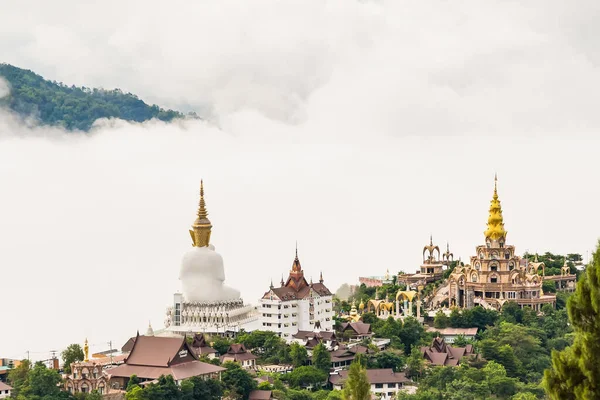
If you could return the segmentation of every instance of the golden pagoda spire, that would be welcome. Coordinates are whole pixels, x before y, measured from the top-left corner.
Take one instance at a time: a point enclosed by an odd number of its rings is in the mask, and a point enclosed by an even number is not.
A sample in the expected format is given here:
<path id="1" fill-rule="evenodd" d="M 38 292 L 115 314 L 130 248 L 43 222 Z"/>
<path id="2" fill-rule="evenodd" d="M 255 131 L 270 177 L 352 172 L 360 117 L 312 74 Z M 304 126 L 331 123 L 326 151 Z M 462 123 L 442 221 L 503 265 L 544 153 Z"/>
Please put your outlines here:
<path id="1" fill-rule="evenodd" d="M 84 353 L 85 357 L 84 362 L 89 362 L 89 349 L 88 340 L 86 337 L 84 345 Z"/>
<path id="2" fill-rule="evenodd" d="M 484 233 L 486 238 L 495 241 L 506 237 L 507 232 L 505 231 L 504 226 L 501 204 L 498 198 L 497 189 L 497 175 L 495 175 L 495 179 L 494 190 L 493 198 L 490 205 L 488 221 L 487 225 L 487 229 Z"/>
<path id="3" fill-rule="evenodd" d="M 210 239 L 212 225 L 209 219 L 207 218 L 208 214 L 205 203 L 204 196 L 203 182 L 201 179 L 199 208 L 197 214 L 197 218 L 192 226 L 192 229 L 189 231 L 192 238 L 194 248 L 195 247 L 208 247 Z"/>

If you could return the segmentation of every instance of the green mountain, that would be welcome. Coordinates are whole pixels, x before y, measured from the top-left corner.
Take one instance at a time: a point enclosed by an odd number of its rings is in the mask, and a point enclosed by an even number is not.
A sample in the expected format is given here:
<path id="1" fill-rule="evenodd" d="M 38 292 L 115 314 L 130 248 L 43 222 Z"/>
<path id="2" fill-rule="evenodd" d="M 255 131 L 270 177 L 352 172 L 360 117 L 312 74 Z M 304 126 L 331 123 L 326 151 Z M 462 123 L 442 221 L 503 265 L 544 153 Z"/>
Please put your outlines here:
<path id="1" fill-rule="evenodd" d="M 113 117 L 129 121 L 143 122 L 155 118 L 164 121 L 170 121 L 176 118 L 183 118 L 184 114 L 171 110 L 165 110 L 156 105 L 149 105 L 133 94 L 123 92 L 119 89 L 108 90 L 73 86 L 69 87 L 61 83 L 47 80 L 31 71 L 18 68 L 8 64 L 0 64 L 0 76 L 6 80 L 10 87 L 10 95 L 0 100 L 0 106 L 7 106 L 22 117 L 35 117 L 41 124 L 50 125 L 58 125 L 70 130 L 88 131 L 96 119 Z M 198 117 L 192 113 L 191 117 Z"/>

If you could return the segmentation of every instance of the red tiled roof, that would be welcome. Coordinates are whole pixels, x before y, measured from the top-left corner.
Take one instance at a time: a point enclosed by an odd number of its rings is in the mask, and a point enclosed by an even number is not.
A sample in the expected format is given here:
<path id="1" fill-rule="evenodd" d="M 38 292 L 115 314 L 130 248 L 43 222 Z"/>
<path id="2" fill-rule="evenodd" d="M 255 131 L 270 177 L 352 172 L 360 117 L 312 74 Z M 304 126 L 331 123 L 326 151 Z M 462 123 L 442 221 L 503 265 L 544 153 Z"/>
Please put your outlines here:
<path id="1" fill-rule="evenodd" d="M 223 371 L 226 369 L 224 368 L 207 363 L 200 362 L 195 360 L 190 362 L 174 365 L 170 367 L 160 367 L 150 366 L 132 365 L 124 364 L 107 371 L 111 377 L 129 377 L 134 374 L 140 378 L 147 379 L 156 379 L 163 375 L 171 375 L 176 380 L 181 380 L 196 376 L 206 375 Z"/>
<path id="2" fill-rule="evenodd" d="M 434 365 L 447 366 L 454 366 L 458 365 L 462 357 L 473 354 L 473 348 L 471 344 L 466 347 L 453 347 L 446 344 L 443 338 L 436 337 L 434 338 L 430 347 L 420 347 L 421 354 Z"/>
<path id="3" fill-rule="evenodd" d="M 13 389 L 12 387 L 8 385 L 3 382 L 0 381 L 0 391 L 8 390 L 12 390 Z"/>
<path id="4" fill-rule="evenodd" d="M 131 365 L 135 365 L 157 367 L 167 367 L 170 363 L 175 358 L 182 347 L 186 345 L 185 338 L 157 337 L 150 336 L 138 336 L 135 341 L 133 348 L 129 356 L 126 360 L 126 364 Z"/>
<path id="5" fill-rule="evenodd" d="M 254 390 L 250 392 L 248 400 L 268 400 L 272 398 L 272 391 L 266 390 Z"/>
<path id="6" fill-rule="evenodd" d="M 371 334 L 371 325 L 363 322 L 362 321 L 358 321 L 358 322 L 347 323 L 342 323 L 342 331 L 347 331 L 345 330 L 349 329 L 353 330 L 356 334 L 360 335 L 364 335 Z"/>
<path id="7" fill-rule="evenodd" d="M 246 347 L 242 344 L 231 344 L 228 349 L 227 353 L 230 354 L 240 354 L 245 353 L 248 351 L 244 348 Z"/>

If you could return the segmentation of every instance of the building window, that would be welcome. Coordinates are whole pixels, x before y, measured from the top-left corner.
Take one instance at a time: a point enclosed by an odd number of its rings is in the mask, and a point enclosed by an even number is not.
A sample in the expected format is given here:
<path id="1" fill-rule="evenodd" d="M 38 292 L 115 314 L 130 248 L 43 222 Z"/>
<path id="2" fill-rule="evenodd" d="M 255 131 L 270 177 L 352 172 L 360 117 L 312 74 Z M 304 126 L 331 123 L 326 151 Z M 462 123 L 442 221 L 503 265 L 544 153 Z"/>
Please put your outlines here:
<path id="1" fill-rule="evenodd" d="M 383 384 L 381 383 L 376 383 L 375 386 L 376 389 L 380 389 L 383 388 Z"/>
<path id="2" fill-rule="evenodd" d="M 497 283 L 497 279 L 499 279 L 495 276 L 493 276 L 490 278 L 490 282 L 493 283 Z"/>

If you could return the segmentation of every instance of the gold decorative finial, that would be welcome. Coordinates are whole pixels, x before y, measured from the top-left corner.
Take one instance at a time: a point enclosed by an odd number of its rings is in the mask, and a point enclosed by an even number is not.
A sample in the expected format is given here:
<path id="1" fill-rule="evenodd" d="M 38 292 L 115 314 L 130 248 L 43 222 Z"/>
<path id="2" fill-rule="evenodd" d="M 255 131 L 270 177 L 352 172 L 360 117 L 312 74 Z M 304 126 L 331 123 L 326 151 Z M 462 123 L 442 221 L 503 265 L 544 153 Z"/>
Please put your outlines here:
<path id="1" fill-rule="evenodd" d="M 487 230 L 484 232 L 486 239 L 494 240 L 495 241 L 506 237 L 507 232 L 505 231 L 504 226 L 501 204 L 498 198 L 497 189 L 497 175 L 495 175 L 495 181 L 493 198 L 490 205 L 488 221 L 487 226 Z"/>
<path id="2" fill-rule="evenodd" d="M 86 337 L 84 345 L 84 353 L 85 357 L 84 362 L 89 362 L 89 349 L 88 340 Z"/>
<path id="3" fill-rule="evenodd" d="M 201 179 L 199 208 L 197 214 L 197 218 L 192 226 L 192 230 L 189 231 L 192 238 L 194 248 L 195 247 L 208 247 L 210 239 L 212 224 L 208 218 L 208 214 L 204 198 L 204 193 L 203 182 Z"/>

